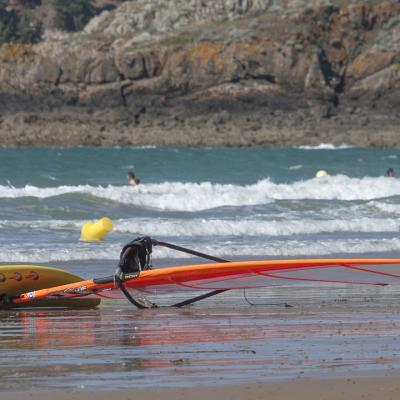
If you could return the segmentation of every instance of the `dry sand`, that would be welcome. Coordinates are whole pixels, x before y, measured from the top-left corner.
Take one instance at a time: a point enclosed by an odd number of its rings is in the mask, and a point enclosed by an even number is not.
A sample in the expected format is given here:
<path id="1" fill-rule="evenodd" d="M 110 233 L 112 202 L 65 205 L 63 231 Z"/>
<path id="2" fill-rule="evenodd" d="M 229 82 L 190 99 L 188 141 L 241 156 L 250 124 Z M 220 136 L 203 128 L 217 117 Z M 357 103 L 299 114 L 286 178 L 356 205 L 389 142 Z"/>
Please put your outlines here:
<path id="1" fill-rule="evenodd" d="M 136 399 L 147 400 L 155 400 L 159 399 L 170 400 L 182 399 L 199 400 L 228 399 L 232 400 L 257 399 L 280 400 L 309 400 L 313 399 L 324 400 L 338 400 L 342 399 L 357 400 L 396 400 L 400 398 L 400 374 L 391 376 L 350 378 L 346 379 L 300 379 L 268 383 L 259 383 L 216 387 L 186 388 L 171 388 L 119 390 L 109 391 L 51 391 L 31 393 L 0 393 L 0 400 L 55 400 L 89 400 L 93 399 L 102 400 L 131 400 Z"/>

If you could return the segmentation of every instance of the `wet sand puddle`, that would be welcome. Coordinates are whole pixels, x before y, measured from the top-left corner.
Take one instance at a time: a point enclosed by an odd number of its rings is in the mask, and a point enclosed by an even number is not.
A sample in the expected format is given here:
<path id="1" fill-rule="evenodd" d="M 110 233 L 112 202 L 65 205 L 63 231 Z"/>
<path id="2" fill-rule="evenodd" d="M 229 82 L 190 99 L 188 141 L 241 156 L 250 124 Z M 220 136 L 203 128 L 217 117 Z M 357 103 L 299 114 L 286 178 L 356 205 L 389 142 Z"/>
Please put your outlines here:
<path id="1" fill-rule="evenodd" d="M 9 310 L 0 312 L 0 349 L 1 359 L 0 372 L 1 390 L 14 390 L 64 388 L 80 388 L 113 389 L 135 387 L 182 386 L 258 382 L 294 377 L 344 375 L 372 370 L 386 371 L 400 366 L 400 341 L 399 296 L 395 290 L 387 288 L 365 292 L 355 286 L 350 289 L 296 288 L 292 287 L 246 293 L 247 299 L 259 305 L 250 306 L 243 299 L 243 291 L 226 293 L 197 305 L 181 309 L 164 308 L 140 311 L 134 309 L 125 301 L 105 301 L 100 308 L 91 310 Z M 290 299 L 293 307 L 266 305 Z"/>

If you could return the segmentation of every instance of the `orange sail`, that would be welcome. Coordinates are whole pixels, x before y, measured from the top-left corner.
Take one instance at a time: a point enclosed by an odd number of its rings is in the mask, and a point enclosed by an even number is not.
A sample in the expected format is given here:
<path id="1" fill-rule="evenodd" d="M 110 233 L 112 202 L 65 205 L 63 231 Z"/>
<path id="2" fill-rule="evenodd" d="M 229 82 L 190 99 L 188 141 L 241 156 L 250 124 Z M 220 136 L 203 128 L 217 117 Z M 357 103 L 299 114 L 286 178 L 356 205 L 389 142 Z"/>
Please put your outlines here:
<path id="1" fill-rule="evenodd" d="M 201 290 L 225 291 L 226 290 L 294 284 L 300 282 L 317 282 L 331 284 L 353 284 L 383 286 L 400 283 L 400 259 L 370 258 L 372 259 L 343 258 L 345 259 L 313 259 L 248 261 L 226 262 L 178 266 L 142 271 L 132 277 L 127 276 L 123 283 L 126 288 L 133 289 L 141 293 L 155 293 L 160 294 L 194 289 Z M 88 280 L 22 293 L 10 299 L 11 304 L 21 304 L 44 298 L 56 298 L 79 297 L 91 295 L 114 298 L 119 288 L 112 276 L 110 277 Z"/>

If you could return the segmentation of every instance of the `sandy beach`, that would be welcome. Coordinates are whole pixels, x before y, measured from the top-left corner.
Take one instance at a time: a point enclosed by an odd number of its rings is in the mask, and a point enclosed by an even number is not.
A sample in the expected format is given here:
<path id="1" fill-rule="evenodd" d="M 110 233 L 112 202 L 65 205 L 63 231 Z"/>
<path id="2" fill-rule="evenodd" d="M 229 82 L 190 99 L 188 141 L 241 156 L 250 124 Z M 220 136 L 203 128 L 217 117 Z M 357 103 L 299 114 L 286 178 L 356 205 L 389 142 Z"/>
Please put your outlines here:
<path id="1" fill-rule="evenodd" d="M 305 400 L 315 399 L 322 400 L 337 400 L 341 399 L 364 400 L 394 400 L 399 398 L 400 392 L 399 374 L 391 376 L 375 376 L 341 379 L 304 379 L 267 383 L 260 383 L 201 388 L 172 388 L 137 390 L 73 391 L 51 391 L 32 393 L 1 393 L 1 400 L 21 400 L 25 399 L 36 400 L 48 400 L 56 398 L 60 400 L 84 400 L 89 399 L 106 400 L 110 399 L 117 400 L 131 400 L 135 399 L 150 400 L 162 399 L 169 400 L 188 398 L 192 400 L 213 399 L 249 400 L 257 399 L 284 400 L 288 399 Z"/>
<path id="2" fill-rule="evenodd" d="M 323 288 L 310 290 L 306 287 L 302 289 L 277 290 L 246 296 L 259 306 L 245 305 L 241 290 L 206 302 L 202 305 L 179 310 L 166 309 L 139 311 L 131 308 L 129 304 L 120 301 L 106 302 L 97 310 L 14 310 L 0 313 L 0 320 L 4 329 L 1 337 L 2 365 L 0 372 L 2 387 L 0 398 L 4 400 L 31 399 L 70 399 L 174 399 L 178 398 L 203 399 L 320 399 L 397 399 L 400 392 L 399 373 L 400 357 L 398 337 L 399 327 L 397 297 L 396 291 L 386 288 L 362 291 L 358 289 L 340 289 L 327 291 Z M 276 303 L 288 296 L 290 291 L 292 307 L 270 306 L 271 298 Z"/>

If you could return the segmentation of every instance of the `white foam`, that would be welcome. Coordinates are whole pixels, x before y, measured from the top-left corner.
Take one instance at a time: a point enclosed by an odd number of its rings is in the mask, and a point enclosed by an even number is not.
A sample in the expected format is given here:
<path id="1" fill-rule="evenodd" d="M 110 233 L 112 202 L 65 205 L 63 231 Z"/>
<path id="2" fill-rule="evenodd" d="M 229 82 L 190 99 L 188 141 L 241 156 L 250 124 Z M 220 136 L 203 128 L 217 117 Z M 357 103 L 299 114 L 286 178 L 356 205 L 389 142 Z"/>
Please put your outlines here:
<path id="1" fill-rule="evenodd" d="M 43 188 L 38 187 L 30 185 L 25 185 L 27 186 L 21 188 L 17 188 L 12 186 L 0 186 L 0 198 L 20 198 L 24 197 L 47 198 L 57 196 L 69 193 L 93 193 L 97 188 L 89 185 L 67 186 L 63 186 Z"/>
<path id="2" fill-rule="evenodd" d="M 113 232 L 135 235 L 149 235 L 179 238 L 180 237 L 209 237 L 224 236 L 237 237 L 305 235 L 341 232 L 384 233 L 400 232 L 400 217 L 394 218 L 365 218 L 327 219 L 323 220 L 317 219 L 295 219 L 265 220 L 245 218 L 235 219 L 219 219 L 213 218 L 209 219 L 199 218 L 192 219 L 168 218 L 137 218 L 113 220 Z M 22 229 L 28 231 L 48 231 L 67 230 L 76 232 L 76 236 L 80 237 L 80 231 L 85 221 L 81 220 L 70 221 L 66 220 L 42 220 L 30 221 L 0 220 L 0 228 Z"/>
<path id="3" fill-rule="evenodd" d="M 77 221 L 71 220 L 0 220 L 0 228 L 24 229 L 28 231 L 32 230 L 39 231 L 69 230 L 76 230 L 80 232 L 82 226 L 85 221 L 81 220 Z"/>
<path id="4" fill-rule="evenodd" d="M 303 165 L 302 164 L 298 164 L 298 165 L 289 166 L 288 169 L 289 170 L 299 170 L 303 168 Z"/>
<path id="5" fill-rule="evenodd" d="M 371 201 L 367 204 L 377 209 L 378 210 L 388 214 L 392 218 L 396 216 L 396 215 L 400 215 L 400 204 L 396 204 L 383 202 L 375 201 Z M 385 220 L 388 221 L 388 219 Z"/>
<path id="6" fill-rule="evenodd" d="M 39 263 L 63 261 L 86 260 L 118 260 L 122 246 L 116 244 L 102 243 L 99 245 L 96 243 L 91 243 L 87 245 L 79 243 L 77 244 L 64 244 L 61 248 L 60 246 L 49 249 L 48 247 L 38 248 L 40 247 L 25 244 L 24 246 L 14 246 L 0 247 L 0 262 L 5 263 Z"/>
<path id="7" fill-rule="evenodd" d="M 321 144 L 313 146 L 306 145 L 297 147 L 300 149 L 309 150 L 330 150 L 345 149 L 354 148 L 354 146 L 343 144 L 338 146 L 331 144 L 321 143 Z"/>
<path id="8" fill-rule="evenodd" d="M 140 149 L 138 150 L 145 149 L 157 149 L 158 147 L 154 145 L 145 145 L 141 146 L 132 146 L 128 148 L 133 149 Z"/>
<path id="9" fill-rule="evenodd" d="M 17 188 L 6 186 L 0 186 L 0 198 L 18 198 L 27 197 L 46 198 L 74 193 L 89 194 L 98 198 L 151 209 L 182 211 L 197 211 L 226 206 L 239 206 L 267 204 L 275 200 L 294 200 L 307 199 L 330 200 L 371 200 L 380 198 L 400 195 L 400 179 L 395 178 L 379 177 L 352 178 L 341 175 L 298 181 L 291 183 L 275 183 L 268 179 L 261 180 L 257 183 L 248 185 L 214 184 L 209 182 L 195 183 L 167 182 L 156 184 L 142 184 L 137 187 L 125 186 L 94 186 L 86 185 L 53 187 L 41 188 L 29 185 L 22 188 Z"/>
<path id="10" fill-rule="evenodd" d="M 114 221 L 114 231 L 124 233 L 135 234 L 139 232 L 143 234 L 167 236 L 172 237 L 214 237 L 219 236 L 242 237 L 265 236 L 280 236 L 303 235 L 342 232 L 360 232 L 365 233 L 372 232 L 379 233 L 388 232 L 400 232 L 400 218 L 368 218 L 336 220 L 315 220 L 311 219 L 291 220 L 255 220 L 242 218 L 237 220 L 205 219 L 134 219 Z"/>

